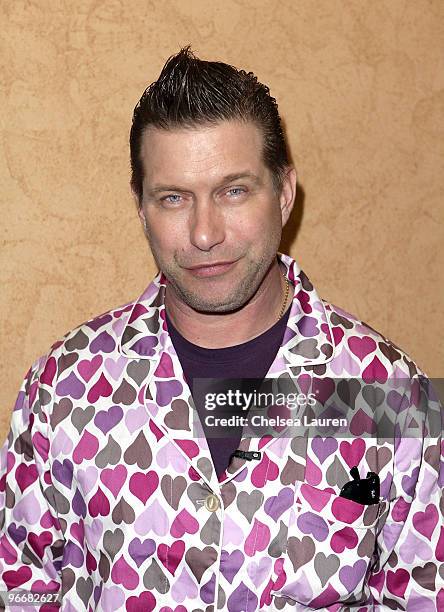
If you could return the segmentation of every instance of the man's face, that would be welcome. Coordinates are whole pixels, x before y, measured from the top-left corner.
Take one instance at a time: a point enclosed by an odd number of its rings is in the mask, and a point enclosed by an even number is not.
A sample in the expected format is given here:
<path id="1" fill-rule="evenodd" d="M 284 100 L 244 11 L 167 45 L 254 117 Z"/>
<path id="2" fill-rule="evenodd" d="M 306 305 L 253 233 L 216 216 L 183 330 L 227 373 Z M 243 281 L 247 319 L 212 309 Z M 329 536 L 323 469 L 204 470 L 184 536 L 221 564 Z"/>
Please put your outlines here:
<path id="1" fill-rule="evenodd" d="M 144 134 L 142 148 L 145 176 L 143 187 L 144 196 L 140 216 L 146 219 L 148 240 L 156 262 L 171 284 L 178 298 L 194 310 L 216 313 L 228 312 L 242 307 L 255 293 L 275 258 L 280 242 L 282 229 L 291 209 L 283 204 L 283 196 L 274 192 L 271 174 L 262 159 L 262 134 L 254 124 L 235 121 L 224 121 L 214 126 L 202 126 L 169 130 L 151 129 Z M 222 262 L 229 265 L 207 267 Z"/>

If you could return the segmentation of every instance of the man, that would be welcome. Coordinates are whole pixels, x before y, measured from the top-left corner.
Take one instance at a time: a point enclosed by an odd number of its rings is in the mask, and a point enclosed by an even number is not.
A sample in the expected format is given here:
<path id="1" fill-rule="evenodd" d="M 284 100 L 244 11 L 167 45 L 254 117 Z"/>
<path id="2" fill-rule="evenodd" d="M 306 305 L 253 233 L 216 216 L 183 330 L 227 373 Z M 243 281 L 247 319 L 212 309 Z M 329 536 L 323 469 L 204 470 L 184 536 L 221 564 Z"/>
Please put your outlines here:
<path id="1" fill-rule="evenodd" d="M 131 136 L 132 189 L 140 218 L 160 272 L 138 299 L 94 318 L 67 334 L 31 367 L 20 390 L 1 458 L 1 495 L 0 588 L 9 592 L 62 592 L 62 610 L 252 611 L 257 610 L 444 610 L 444 535 L 440 433 L 431 435 L 440 406 L 423 372 L 397 347 L 361 321 L 321 299 L 293 259 L 276 251 L 295 200 L 296 174 L 288 159 L 276 103 L 255 76 L 222 63 L 200 61 L 186 48 L 168 60 L 158 80 L 145 91 L 134 112 Z M 338 436 L 247 435 L 241 426 L 227 427 L 223 438 L 201 435 L 206 410 L 193 382 L 210 378 L 263 380 L 265 376 L 276 381 L 295 379 L 301 388 L 322 390 L 339 376 L 355 379 L 355 403 L 375 412 L 382 401 L 396 422 L 394 439 L 364 436 L 365 427 L 351 439 Z M 373 472 L 381 487 L 368 490 L 375 498 L 367 501 L 345 492 L 351 473 L 358 488 L 367 483 L 366 472 Z M 405 435 L 413 416 L 421 432 L 420 438 Z M 381 398 L 371 383 L 389 384 Z"/>

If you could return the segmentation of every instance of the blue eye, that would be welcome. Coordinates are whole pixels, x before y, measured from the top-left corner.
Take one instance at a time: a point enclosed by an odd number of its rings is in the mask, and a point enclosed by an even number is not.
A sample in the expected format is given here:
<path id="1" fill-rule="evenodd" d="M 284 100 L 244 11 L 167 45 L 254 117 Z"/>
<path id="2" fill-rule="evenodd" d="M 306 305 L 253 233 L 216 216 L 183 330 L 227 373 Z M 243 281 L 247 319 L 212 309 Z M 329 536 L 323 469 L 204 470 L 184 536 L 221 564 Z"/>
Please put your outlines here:
<path id="1" fill-rule="evenodd" d="M 162 201 L 165 201 L 171 203 L 178 203 L 181 196 L 177 194 L 171 194 L 161 198 Z M 169 199 L 171 198 L 178 198 L 176 199 Z"/>
<path id="2" fill-rule="evenodd" d="M 245 193 L 245 189 L 240 187 L 233 187 L 235 188 L 231 188 L 228 190 L 228 194 L 229 193 L 237 192 L 233 194 L 235 195 L 234 196 L 242 195 L 240 194 Z"/>

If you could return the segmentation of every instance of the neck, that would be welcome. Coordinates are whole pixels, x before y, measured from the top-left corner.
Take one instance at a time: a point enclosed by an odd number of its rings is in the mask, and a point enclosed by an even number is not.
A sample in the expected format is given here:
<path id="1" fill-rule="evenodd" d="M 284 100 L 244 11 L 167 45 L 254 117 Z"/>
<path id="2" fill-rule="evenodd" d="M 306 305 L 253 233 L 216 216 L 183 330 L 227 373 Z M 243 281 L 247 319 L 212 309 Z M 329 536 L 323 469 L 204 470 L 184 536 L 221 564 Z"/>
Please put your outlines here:
<path id="1" fill-rule="evenodd" d="M 165 305 L 168 315 L 174 326 L 182 336 L 192 343 L 205 348 L 222 348 L 239 344 L 249 341 L 262 333 L 276 323 L 284 300 L 286 284 L 283 274 L 284 268 L 280 266 L 276 258 L 253 297 L 240 309 L 234 312 L 221 314 L 217 313 L 211 314 L 197 312 L 178 298 L 171 286 L 167 285 L 165 300 Z M 289 306 L 293 296 L 293 286 L 290 284 L 285 311 Z"/>

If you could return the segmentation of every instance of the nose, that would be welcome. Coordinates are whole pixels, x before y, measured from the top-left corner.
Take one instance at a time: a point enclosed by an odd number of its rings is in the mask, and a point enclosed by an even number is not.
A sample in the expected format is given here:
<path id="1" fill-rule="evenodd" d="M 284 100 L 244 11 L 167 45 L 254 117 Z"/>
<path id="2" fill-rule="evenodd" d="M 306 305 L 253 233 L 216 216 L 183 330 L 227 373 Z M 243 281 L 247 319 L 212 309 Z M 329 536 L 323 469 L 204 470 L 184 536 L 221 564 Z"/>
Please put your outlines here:
<path id="1" fill-rule="evenodd" d="M 223 216 L 217 206 L 209 199 L 207 200 L 200 200 L 195 203 L 190 219 L 190 241 L 194 246 L 203 251 L 208 251 L 218 244 L 222 243 L 225 238 L 225 225 Z"/>

